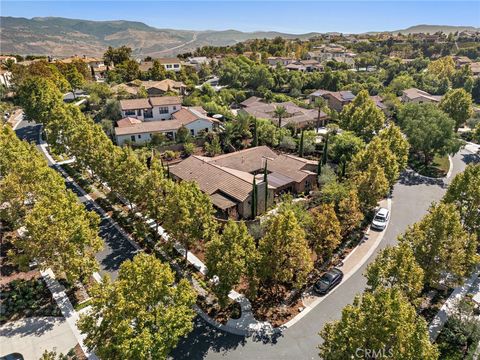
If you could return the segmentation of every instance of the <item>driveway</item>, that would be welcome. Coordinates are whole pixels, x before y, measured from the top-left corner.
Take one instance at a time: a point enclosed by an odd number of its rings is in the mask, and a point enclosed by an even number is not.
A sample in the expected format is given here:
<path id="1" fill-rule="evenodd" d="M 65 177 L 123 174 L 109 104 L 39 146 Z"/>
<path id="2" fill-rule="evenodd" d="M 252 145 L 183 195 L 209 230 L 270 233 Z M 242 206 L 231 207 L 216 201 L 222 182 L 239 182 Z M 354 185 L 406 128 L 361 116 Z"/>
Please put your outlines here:
<path id="1" fill-rule="evenodd" d="M 61 353 L 66 354 L 70 350 L 76 346 L 77 342 L 64 317 L 33 317 L 23 319 L 5 324 L 0 327 L 0 357 L 13 353 L 18 353 L 22 354 L 25 360 L 38 360 L 42 355 L 45 350 L 51 351 L 54 350 L 59 354 Z"/>

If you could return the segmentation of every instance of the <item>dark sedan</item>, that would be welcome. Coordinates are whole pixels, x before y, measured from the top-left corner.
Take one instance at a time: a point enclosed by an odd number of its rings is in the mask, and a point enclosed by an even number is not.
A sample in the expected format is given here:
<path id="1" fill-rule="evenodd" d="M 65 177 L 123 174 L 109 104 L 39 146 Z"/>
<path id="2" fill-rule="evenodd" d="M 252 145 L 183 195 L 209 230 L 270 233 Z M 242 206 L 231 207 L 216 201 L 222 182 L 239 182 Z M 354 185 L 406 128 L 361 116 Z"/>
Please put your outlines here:
<path id="1" fill-rule="evenodd" d="M 324 295 L 328 293 L 332 289 L 340 283 L 343 278 L 343 274 L 342 271 L 336 268 L 333 268 L 325 273 L 314 285 L 314 290 L 319 294 Z"/>

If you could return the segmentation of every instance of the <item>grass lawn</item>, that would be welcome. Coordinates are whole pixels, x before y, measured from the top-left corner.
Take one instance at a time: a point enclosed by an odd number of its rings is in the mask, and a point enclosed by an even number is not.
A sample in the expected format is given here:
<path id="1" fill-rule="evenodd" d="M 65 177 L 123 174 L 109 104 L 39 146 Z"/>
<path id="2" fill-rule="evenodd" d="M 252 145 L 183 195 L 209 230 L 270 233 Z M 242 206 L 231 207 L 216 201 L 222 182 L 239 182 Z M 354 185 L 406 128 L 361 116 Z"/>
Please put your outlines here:
<path id="1" fill-rule="evenodd" d="M 415 156 L 411 156 L 409 160 L 409 164 L 412 169 L 418 173 L 422 175 L 430 177 L 439 178 L 446 176 L 448 172 L 450 164 L 449 163 L 448 155 L 443 156 L 435 155 L 433 161 L 428 166 L 424 166 L 423 159 Z"/>

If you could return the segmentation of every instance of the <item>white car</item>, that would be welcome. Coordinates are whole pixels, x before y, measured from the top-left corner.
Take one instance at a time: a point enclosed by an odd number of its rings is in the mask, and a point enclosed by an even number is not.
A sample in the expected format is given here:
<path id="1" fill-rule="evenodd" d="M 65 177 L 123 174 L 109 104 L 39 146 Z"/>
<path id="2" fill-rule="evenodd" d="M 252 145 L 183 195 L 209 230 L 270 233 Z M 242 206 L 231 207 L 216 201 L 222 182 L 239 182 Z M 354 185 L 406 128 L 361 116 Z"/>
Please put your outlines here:
<path id="1" fill-rule="evenodd" d="M 383 230 L 385 229 L 389 219 L 389 212 L 390 211 L 385 208 L 380 208 L 376 213 L 374 218 L 372 222 L 371 228 L 379 230 Z"/>

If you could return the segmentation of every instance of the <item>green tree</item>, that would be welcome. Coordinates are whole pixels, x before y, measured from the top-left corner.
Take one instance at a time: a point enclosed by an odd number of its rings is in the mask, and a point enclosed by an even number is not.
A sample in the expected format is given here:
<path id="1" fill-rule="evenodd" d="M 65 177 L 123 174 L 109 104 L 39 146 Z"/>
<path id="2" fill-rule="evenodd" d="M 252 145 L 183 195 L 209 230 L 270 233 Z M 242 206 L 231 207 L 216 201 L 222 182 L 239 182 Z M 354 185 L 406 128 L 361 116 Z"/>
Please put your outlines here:
<path id="1" fill-rule="evenodd" d="M 278 118 L 278 127 L 281 128 L 282 123 L 282 119 L 287 115 L 287 111 L 286 111 L 285 107 L 281 106 L 276 106 L 274 111 L 274 115 Z"/>
<path id="2" fill-rule="evenodd" d="M 110 46 L 109 46 L 103 57 L 106 65 L 109 66 L 113 64 L 115 66 L 129 60 L 132 54 L 132 49 L 126 46 L 122 46 L 118 48 L 114 48 Z"/>
<path id="3" fill-rule="evenodd" d="M 254 286 L 254 280 L 258 259 L 258 255 L 253 237 L 248 232 L 247 228 L 243 222 L 237 223 L 229 219 L 221 234 L 212 238 L 207 244 L 205 254 L 209 277 L 219 276 L 219 282 L 214 288 L 215 294 L 218 296 L 221 306 L 226 306 L 228 299 L 228 295 L 232 288 L 239 284 L 243 276 L 250 280 L 250 284 Z"/>
<path id="4" fill-rule="evenodd" d="M 376 206 L 379 200 L 386 196 L 389 188 L 389 182 L 381 165 L 377 162 L 373 162 L 368 165 L 365 171 L 358 172 L 354 176 L 354 182 L 357 187 L 358 195 L 362 210 L 366 211 L 370 210 Z"/>
<path id="5" fill-rule="evenodd" d="M 480 164 L 472 164 L 467 166 L 464 172 L 457 174 L 449 186 L 446 194 L 442 200 L 446 203 L 450 203 L 455 205 L 460 215 L 463 226 L 470 234 L 476 234 L 478 239 L 480 239 L 480 217 L 478 211 L 480 208 Z"/>
<path id="6" fill-rule="evenodd" d="M 314 268 L 306 238 L 305 232 L 299 224 L 292 210 L 286 210 L 269 218 L 265 227 L 265 236 L 259 241 L 259 252 L 260 256 L 259 273 L 261 279 L 265 282 L 270 282 L 276 285 L 283 283 L 290 284 L 297 287 L 301 287 L 305 282 L 308 274 Z"/>
<path id="7" fill-rule="evenodd" d="M 399 171 L 403 171 L 406 167 L 408 162 L 408 157 L 410 145 L 398 126 L 391 124 L 389 126 L 379 132 L 378 136 L 396 157 L 396 162 L 398 165 Z"/>
<path id="8" fill-rule="evenodd" d="M 358 227 L 364 218 L 364 216 L 360 208 L 360 203 L 356 189 L 351 189 L 346 197 L 338 201 L 337 212 L 337 216 L 341 226 L 341 236 L 345 237 L 358 228 Z"/>
<path id="9" fill-rule="evenodd" d="M 340 114 L 340 125 L 344 130 L 353 131 L 357 136 L 361 137 L 364 141 L 369 142 L 373 137 L 376 134 L 380 131 L 384 124 L 385 120 L 385 115 L 376 105 L 374 101 L 370 98 L 368 92 L 362 89 L 351 103 L 345 106 Z"/>
<path id="10" fill-rule="evenodd" d="M 467 119 L 469 119 L 473 115 L 472 99 L 471 95 L 462 88 L 457 89 L 453 89 L 446 93 L 442 99 L 439 106 L 441 110 L 442 110 L 448 115 L 455 121 L 455 130 L 457 131 L 459 127 L 463 125 Z"/>
<path id="11" fill-rule="evenodd" d="M 72 66 L 69 66 L 68 70 L 65 76 L 70 86 L 71 91 L 73 92 L 74 98 L 76 98 L 76 94 L 75 91 L 79 89 L 84 85 L 85 81 L 85 79 L 83 75 L 79 72 L 75 66 L 71 65 Z"/>
<path id="12" fill-rule="evenodd" d="M 400 239 L 400 241 L 408 244 L 412 247 L 417 263 L 421 266 L 424 271 L 425 277 L 425 283 L 431 286 L 439 285 L 447 272 L 454 277 L 453 282 L 454 284 L 469 273 L 478 260 L 476 253 L 477 241 L 475 234 L 469 234 L 463 229 L 459 212 L 453 204 L 438 203 L 431 206 L 427 215 L 419 222 L 410 227 Z"/>
<path id="13" fill-rule="evenodd" d="M 396 77 L 390 82 L 389 87 L 396 95 L 397 96 L 401 96 L 403 90 L 411 88 L 415 86 L 415 81 L 411 76 L 407 74 L 403 74 Z"/>
<path id="14" fill-rule="evenodd" d="M 411 302 L 418 305 L 418 296 L 420 295 L 424 285 L 424 271 L 416 261 L 412 248 L 407 243 L 402 243 L 394 247 L 388 247 L 382 250 L 372 263 L 367 268 L 366 273 L 367 283 L 371 291 L 375 291 L 379 287 L 396 287 L 401 290 L 406 297 Z"/>
<path id="15" fill-rule="evenodd" d="M 312 214 L 312 225 L 308 232 L 308 235 L 318 258 L 325 261 L 331 258 L 333 251 L 337 248 L 341 241 L 341 225 L 335 212 L 335 207 L 333 203 L 328 204 L 322 204 L 318 207 L 313 209 Z"/>
<path id="16" fill-rule="evenodd" d="M 129 206 L 129 211 L 134 212 L 133 205 L 144 196 L 144 188 L 140 179 L 146 175 L 147 171 L 146 164 L 141 162 L 133 150 L 128 147 L 123 147 L 119 152 L 116 162 L 114 178 L 114 181 L 110 183 L 114 190 L 126 200 Z"/>
<path id="17" fill-rule="evenodd" d="M 326 100 L 322 97 L 316 97 L 314 102 L 314 106 L 317 110 L 317 128 L 318 130 L 321 126 L 325 126 L 325 119 L 322 119 L 322 112 L 326 112 L 328 108 Z"/>
<path id="18" fill-rule="evenodd" d="M 320 334 L 324 341 L 319 347 L 321 359 L 334 360 L 347 359 L 355 357 L 370 358 L 365 350 L 383 351 L 384 356 L 388 356 L 398 360 L 409 360 L 413 359 L 432 360 L 438 359 L 437 346 L 430 344 L 426 321 L 417 315 L 415 309 L 398 289 L 387 289 L 379 287 L 375 292 L 367 292 L 360 296 L 356 296 L 352 305 L 348 305 L 343 309 L 341 319 L 326 324 Z"/>
<path id="19" fill-rule="evenodd" d="M 331 145 L 329 151 L 329 155 L 332 161 L 338 164 L 345 162 L 349 163 L 356 154 L 365 148 L 365 143 L 361 138 L 356 136 L 353 132 L 345 131 L 332 137 Z"/>
<path id="20" fill-rule="evenodd" d="M 17 95 L 27 118 L 31 119 L 43 124 L 47 124 L 53 110 L 63 103 L 63 99 L 62 93 L 57 88 L 54 82 L 48 79 L 37 77 L 33 77 L 25 80 L 19 88 Z"/>
<path id="21" fill-rule="evenodd" d="M 13 243 L 18 253 L 13 257 L 18 264 L 25 265 L 34 260 L 43 268 L 51 268 L 56 274 L 65 274 L 68 280 L 73 281 L 87 279 L 99 267 L 94 254 L 102 248 L 102 242 L 98 235 L 99 216 L 93 212 L 86 212 L 82 204 L 78 203 L 75 195 L 70 190 L 63 193 L 52 193 L 51 196 L 39 199 L 25 218 L 26 236 L 17 238 Z"/>
<path id="22" fill-rule="evenodd" d="M 216 222 L 213 216 L 214 210 L 210 198 L 200 190 L 197 184 L 194 182 L 183 181 L 174 185 L 166 197 L 165 202 L 167 211 L 164 216 L 164 226 L 170 236 L 184 247 L 185 251 L 185 262 L 187 259 L 188 252 L 192 245 L 197 242 L 210 240 L 214 234 L 216 229 Z"/>
<path id="23" fill-rule="evenodd" d="M 400 126 L 407 137 L 413 151 L 422 154 L 426 165 L 430 164 L 435 154 L 443 155 L 458 151 L 460 144 L 454 133 L 454 120 L 450 119 L 447 115 L 433 104 L 407 104 L 400 109 L 398 116 Z"/>
<path id="24" fill-rule="evenodd" d="M 86 335 L 85 344 L 90 350 L 94 350 L 100 358 L 109 359 L 166 359 L 171 350 L 175 348 L 180 338 L 188 334 L 193 328 L 192 322 L 195 316 L 193 308 L 197 296 L 186 279 L 182 279 L 176 284 L 174 274 L 168 265 L 164 264 L 153 256 L 141 253 L 132 260 L 127 260 L 121 264 L 117 280 L 112 283 L 108 277 L 104 278 L 101 284 L 95 285 L 91 292 L 91 310 L 78 321 L 79 330 Z"/>
<path id="25" fill-rule="evenodd" d="M 351 166 L 354 173 L 366 171 L 369 166 L 375 163 L 381 166 L 388 181 L 389 186 L 392 188 L 400 173 L 399 166 L 396 155 L 390 150 L 389 144 L 384 141 L 377 135 L 367 146 L 367 147 L 356 155 L 352 161 Z"/>

